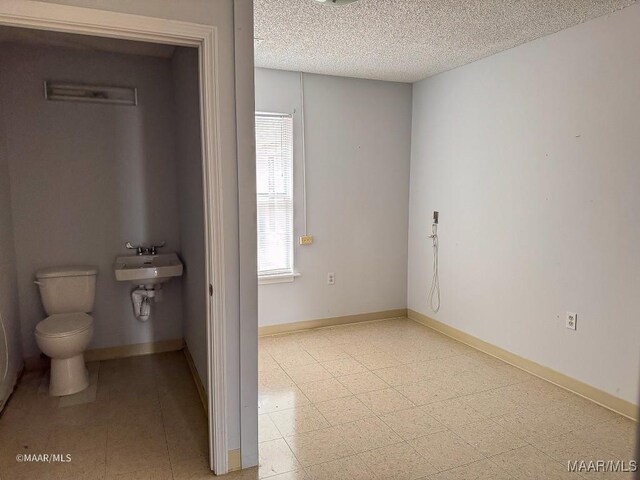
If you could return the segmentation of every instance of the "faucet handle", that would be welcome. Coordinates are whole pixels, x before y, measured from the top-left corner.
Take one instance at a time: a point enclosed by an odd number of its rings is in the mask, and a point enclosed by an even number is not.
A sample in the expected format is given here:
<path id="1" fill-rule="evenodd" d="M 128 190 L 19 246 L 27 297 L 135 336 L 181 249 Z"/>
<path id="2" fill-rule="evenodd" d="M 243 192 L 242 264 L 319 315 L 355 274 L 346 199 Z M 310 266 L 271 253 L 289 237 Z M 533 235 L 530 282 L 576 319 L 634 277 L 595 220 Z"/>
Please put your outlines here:
<path id="1" fill-rule="evenodd" d="M 167 242 L 163 241 L 159 244 L 150 246 L 138 245 L 133 245 L 129 242 L 126 242 L 125 247 L 128 249 L 136 250 L 137 255 L 157 255 L 157 249 L 164 247 Z"/>
<path id="2" fill-rule="evenodd" d="M 128 249 L 136 250 L 137 255 L 142 255 L 144 250 L 146 248 L 140 245 L 132 245 L 131 242 L 126 242 L 125 247 Z"/>
<path id="3" fill-rule="evenodd" d="M 166 244 L 165 240 L 164 242 L 163 240 L 161 243 L 157 245 L 153 245 L 149 247 L 149 251 L 151 255 L 157 255 L 157 250 L 160 248 L 164 247 Z"/>

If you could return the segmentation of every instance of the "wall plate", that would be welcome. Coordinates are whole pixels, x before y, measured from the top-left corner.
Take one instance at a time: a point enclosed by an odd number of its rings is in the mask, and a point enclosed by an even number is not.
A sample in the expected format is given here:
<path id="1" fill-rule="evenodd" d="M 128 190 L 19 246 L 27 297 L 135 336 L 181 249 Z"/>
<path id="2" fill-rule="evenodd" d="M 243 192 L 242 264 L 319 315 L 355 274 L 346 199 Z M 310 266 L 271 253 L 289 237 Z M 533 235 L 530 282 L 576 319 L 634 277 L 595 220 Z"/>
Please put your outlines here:
<path id="1" fill-rule="evenodd" d="M 304 235 L 299 237 L 299 244 L 302 245 L 309 245 L 313 244 L 313 236 L 309 235 Z"/>

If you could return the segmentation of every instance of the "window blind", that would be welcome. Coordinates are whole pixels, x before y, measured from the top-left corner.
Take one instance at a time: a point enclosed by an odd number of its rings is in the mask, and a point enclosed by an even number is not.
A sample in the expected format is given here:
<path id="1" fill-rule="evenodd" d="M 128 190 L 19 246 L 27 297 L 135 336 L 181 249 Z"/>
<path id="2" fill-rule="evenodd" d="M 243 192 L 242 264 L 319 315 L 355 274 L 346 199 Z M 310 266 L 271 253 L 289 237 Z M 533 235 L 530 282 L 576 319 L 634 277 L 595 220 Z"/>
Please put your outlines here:
<path id="1" fill-rule="evenodd" d="M 256 128 L 256 172 L 257 192 L 258 276 L 264 276 L 293 274 L 293 179 L 293 124 L 291 115 L 258 113 L 255 118 Z"/>

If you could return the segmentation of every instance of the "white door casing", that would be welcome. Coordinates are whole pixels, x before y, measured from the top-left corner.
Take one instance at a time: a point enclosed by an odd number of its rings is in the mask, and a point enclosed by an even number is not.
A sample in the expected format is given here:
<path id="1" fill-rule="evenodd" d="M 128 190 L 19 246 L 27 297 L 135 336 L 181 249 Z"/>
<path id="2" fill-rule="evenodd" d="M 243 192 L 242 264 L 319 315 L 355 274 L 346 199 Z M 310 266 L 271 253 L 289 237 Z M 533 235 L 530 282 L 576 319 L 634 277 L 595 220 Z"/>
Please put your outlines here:
<path id="1" fill-rule="evenodd" d="M 199 49 L 199 66 L 203 175 L 206 272 L 207 281 L 202 293 L 210 300 L 207 312 L 207 358 L 210 464 L 213 471 L 219 475 L 228 473 L 226 334 L 224 271 L 223 218 L 221 169 L 219 95 L 218 77 L 217 30 L 214 26 L 129 14 L 27 0 L 0 0 L 0 25 L 150 42 L 195 47 Z"/>

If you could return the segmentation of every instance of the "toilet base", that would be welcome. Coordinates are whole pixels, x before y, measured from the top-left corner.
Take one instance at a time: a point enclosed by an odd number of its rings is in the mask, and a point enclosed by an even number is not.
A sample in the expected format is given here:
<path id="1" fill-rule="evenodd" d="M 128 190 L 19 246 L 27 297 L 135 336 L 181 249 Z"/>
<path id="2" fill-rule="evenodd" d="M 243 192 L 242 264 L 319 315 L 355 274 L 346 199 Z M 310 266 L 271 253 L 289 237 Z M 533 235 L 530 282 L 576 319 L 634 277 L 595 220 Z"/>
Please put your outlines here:
<path id="1" fill-rule="evenodd" d="M 80 392 L 89 386 L 89 379 L 88 372 L 85 366 L 84 357 L 82 353 L 73 357 L 65 359 L 51 359 L 51 364 L 49 394 L 51 396 L 62 396 L 69 395 Z"/>

